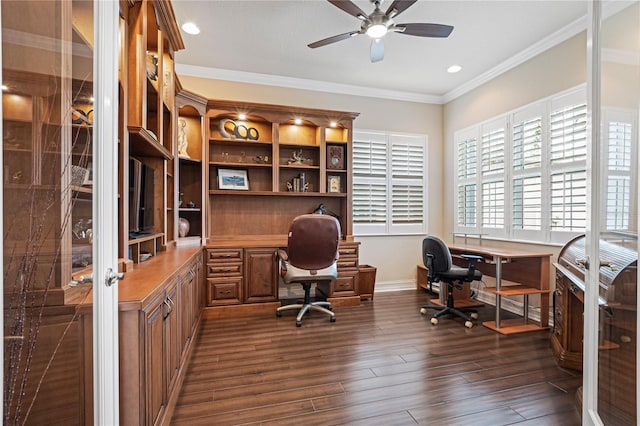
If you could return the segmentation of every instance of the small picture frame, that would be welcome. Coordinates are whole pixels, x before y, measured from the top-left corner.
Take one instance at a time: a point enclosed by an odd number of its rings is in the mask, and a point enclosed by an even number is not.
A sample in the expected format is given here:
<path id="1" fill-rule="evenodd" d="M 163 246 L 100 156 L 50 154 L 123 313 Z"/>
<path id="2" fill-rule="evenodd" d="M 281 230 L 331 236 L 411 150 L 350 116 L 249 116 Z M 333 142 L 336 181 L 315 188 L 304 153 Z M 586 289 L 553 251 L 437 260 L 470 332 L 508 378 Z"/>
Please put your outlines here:
<path id="1" fill-rule="evenodd" d="M 88 163 L 87 166 L 82 185 L 85 186 L 92 186 L 93 182 L 93 174 L 92 163 Z"/>
<path id="2" fill-rule="evenodd" d="M 332 193 L 338 193 L 342 192 L 341 189 L 341 177 L 336 175 L 332 175 L 327 177 L 327 192 Z"/>
<path id="3" fill-rule="evenodd" d="M 330 170 L 344 170 L 345 168 L 344 147 L 341 145 L 327 145 L 327 157 L 326 168 Z"/>
<path id="4" fill-rule="evenodd" d="M 240 190 L 249 190 L 249 182 L 248 177 L 247 170 L 237 169 L 218 169 L 218 185 L 219 189 Z"/>

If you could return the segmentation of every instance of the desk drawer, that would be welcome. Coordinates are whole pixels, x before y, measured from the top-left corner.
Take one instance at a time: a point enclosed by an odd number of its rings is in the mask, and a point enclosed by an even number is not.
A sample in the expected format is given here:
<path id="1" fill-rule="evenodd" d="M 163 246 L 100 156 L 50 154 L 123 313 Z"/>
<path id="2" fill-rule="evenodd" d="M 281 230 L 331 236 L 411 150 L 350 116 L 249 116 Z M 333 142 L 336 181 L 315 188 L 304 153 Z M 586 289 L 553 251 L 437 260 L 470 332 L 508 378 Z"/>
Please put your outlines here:
<path id="1" fill-rule="evenodd" d="M 358 253 L 359 245 L 357 244 L 341 243 L 338 250 L 340 259 L 341 258 L 345 257 L 353 257 L 358 258 Z"/>
<path id="2" fill-rule="evenodd" d="M 236 277 L 207 279 L 207 306 L 213 306 L 237 304 L 242 303 L 242 277 Z"/>
<path id="3" fill-rule="evenodd" d="M 243 252 L 242 248 L 232 248 L 228 249 L 206 249 L 206 263 L 241 261 L 242 261 Z"/>
<path id="4" fill-rule="evenodd" d="M 349 269 L 345 271 L 341 269 L 336 280 L 330 284 L 328 283 L 318 283 L 317 288 L 325 297 L 337 297 L 354 296 L 358 294 L 358 269 Z"/>
<path id="5" fill-rule="evenodd" d="M 208 278 L 212 278 L 238 275 L 242 275 L 243 263 L 241 262 L 235 262 L 231 263 L 211 263 L 206 265 L 206 273 Z"/>
<path id="6" fill-rule="evenodd" d="M 337 267 L 339 270 L 347 268 L 357 268 L 358 264 L 358 259 L 359 258 L 350 256 L 351 257 L 341 257 L 339 258 L 337 263 Z"/>

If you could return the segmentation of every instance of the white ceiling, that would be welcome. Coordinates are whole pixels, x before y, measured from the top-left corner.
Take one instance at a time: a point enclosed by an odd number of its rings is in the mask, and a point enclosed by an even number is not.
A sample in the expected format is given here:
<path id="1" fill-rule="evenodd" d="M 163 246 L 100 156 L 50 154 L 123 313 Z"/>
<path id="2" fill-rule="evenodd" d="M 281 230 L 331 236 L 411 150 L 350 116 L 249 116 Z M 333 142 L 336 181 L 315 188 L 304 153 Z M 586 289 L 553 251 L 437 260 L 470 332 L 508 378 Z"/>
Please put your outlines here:
<path id="1" fill-rule="evenodd" d="M 332 91 L 428 102 L 442 102 L 452 99 L 481 82 L 574 35 L 585 28 L 587 5 L 585 0 L 532 0 L 524 1 L 448 0 L 420 0 L 396 18 L 395 23 L 429 22 L 455 26 L 452 34 L 446 39 L 414 37 L 395 33 L 385 35 L 385 59 L 372 65 L 369 58 L 369 37 L 362 35 L 315 49 L 308 48 L 307 44 L 331 36 L 359 29 L 361 22 L 324 0 L 253 0 L 173 0 L 172 4 L 179 26 L 188 21 L 194 21 L 202 31 L 197 37 L 182 32 L 186 48 L 175 55 L 178 74 Z M 368 0 L 354 0 L 355 4 L 368 14 L 374 7 Z M 463 66 L 462 72 L 450 74 L 445 70 L 454 63 Z M 385 11 L 392 0 L 385 0 L 380 8 Z"/>

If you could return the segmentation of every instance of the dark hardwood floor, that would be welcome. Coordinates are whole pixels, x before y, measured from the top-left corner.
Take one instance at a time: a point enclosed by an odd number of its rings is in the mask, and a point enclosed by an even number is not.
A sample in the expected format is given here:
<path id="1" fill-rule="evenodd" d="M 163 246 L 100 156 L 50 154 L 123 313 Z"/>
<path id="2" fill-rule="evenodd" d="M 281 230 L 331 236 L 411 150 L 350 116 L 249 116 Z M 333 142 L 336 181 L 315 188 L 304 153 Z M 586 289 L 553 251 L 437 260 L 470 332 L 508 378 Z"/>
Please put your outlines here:
<path id="1" fill-rule="evenodd" d="M 315 312 L 303 319 L 303 327 L 296 328 L 293 310 L 278 318 L 273 315 L 245 318 L 204 318 L 172 421 L 172 425 L 235 425 L 239 424 L 282 425 L 483 425 L 580 425 L 580 418 L 575 406 L 575 393 L 581 382 L 581 374 L 557 367 L 550 349 L 548 330 L 505 337 L 479 325 L 467 330 L 460 319 L 445 318 L 436 326 L 430 325 L 429 316 L 420 316 L 419 309 L 430 295 L 412 290 L 376 294 L 374 301 L 363 301 L 360 307 L 336 307 L 337 322 L 330 323 L 327 316 Z M 478 310 L 480 321 L 494 319 L 494 307 L 488 306 Z"/>

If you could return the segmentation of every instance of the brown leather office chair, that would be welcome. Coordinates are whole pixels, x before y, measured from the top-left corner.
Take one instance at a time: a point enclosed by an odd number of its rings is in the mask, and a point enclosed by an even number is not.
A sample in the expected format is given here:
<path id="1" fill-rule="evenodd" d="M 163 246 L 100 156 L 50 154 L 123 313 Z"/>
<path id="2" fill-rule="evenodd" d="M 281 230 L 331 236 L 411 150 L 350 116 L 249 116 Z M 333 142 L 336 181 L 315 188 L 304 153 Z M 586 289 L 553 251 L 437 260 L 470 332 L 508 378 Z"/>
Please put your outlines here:
<path id="1" fill-rule="evenodd" d="M 312 284 L 321 281 L 334 281 L 337 276 L 337 270 L 338 248 L 340 236 L 340 225 L 337 219 L 328 215 L 307 214 L 296 217 L 291 224 L 289 230 L 287 251 L 281 250 L 277 252 L 280 268 L 280 274 L 284 283 L 289 284 L 300 283 L 305 291 L 303 304 L 286 305 L 277 309 L 276 314 L 279 318 L 284 310 L 299 309 L 296 321 L 296 326 L 301 327 L 303 316 L 312 310 L 322 312 L 330 315 L 330 321 L 334 323 L 336 319 L 330 303 L 325 301 L 310 302 L 310 291 Z"/>
<path id="2" fill-rule="evenodd" d="M 428 270 L 427 278 L 430 290 L 433 282 L 440 282 L 440 292 L 446 292 L 446 305 L 427 304 L 421 308 L 420 313 L 424 315 L 428 309 L 433 309 L 437 312 L 432 316 L 431 323 L 436 326 L 439 317 L 450 314 L 457 316 L 465 320 L 465 327 L 469 328 L 473 326 L 472 319 L 477 318 L 477 313 L 469 312 L 470 308 L 455 308 L 454 303 L 453 288 L 461 288 L 464 282 L 470 282 L 482 279 L 482 273 L 475 268 L 476 263 L 485 259 L 481 256 L 469 254 L 461 254 L 462 258 L 468 261 L 468 266 L 465 268 L 454 265 L 449 248 L 443 241 L 436 237 L 428 236 L 423 241 L 422 247 L 423 261 Z"/>

